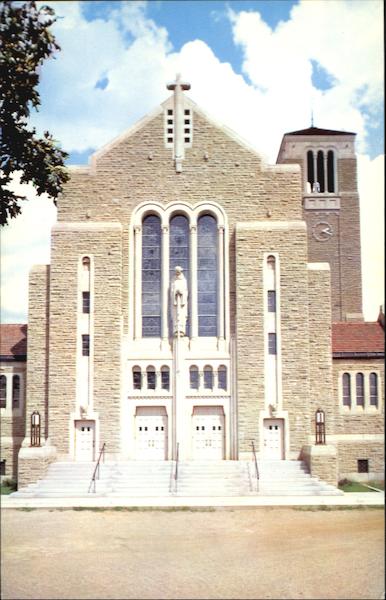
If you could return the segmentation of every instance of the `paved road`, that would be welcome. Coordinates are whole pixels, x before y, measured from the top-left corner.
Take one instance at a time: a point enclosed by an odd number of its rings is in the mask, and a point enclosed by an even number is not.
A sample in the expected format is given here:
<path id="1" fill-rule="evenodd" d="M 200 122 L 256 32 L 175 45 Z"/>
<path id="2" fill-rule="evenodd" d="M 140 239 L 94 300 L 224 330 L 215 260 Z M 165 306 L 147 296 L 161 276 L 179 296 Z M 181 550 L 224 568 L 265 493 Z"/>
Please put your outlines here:
<path id="1" fill-rule="evenodd" d="M 384 513 L 380 508 L 340 509 L 326 510 L 258 507 L 249 509 L 197 511 L 143 511 L 37 510 L 29 511 L 5 509 L 2 516 L 2 599 L 11 599 L 172 599 L 381 599 L 384 587 Z"/>

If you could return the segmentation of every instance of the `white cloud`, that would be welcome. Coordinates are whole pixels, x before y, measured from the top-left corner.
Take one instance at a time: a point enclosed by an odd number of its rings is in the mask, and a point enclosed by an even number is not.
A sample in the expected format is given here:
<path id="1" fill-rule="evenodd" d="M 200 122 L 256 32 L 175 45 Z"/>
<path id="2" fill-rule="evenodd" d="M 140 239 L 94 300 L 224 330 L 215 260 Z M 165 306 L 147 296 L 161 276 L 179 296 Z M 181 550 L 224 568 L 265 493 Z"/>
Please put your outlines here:
<path id="1" fill-rule="evenodd" d="M 45 194 L 39 197 L 32 185 L 20 184 L 18 174 L 15 174 L 10 188 L 17 194 L 25 195 L 27 199 L 22 206 L 22 214 L 16 218 L 10 220 L 9 224 L 1 229 L 1 322 L 21 322 L 26 321 L 28 309 L 28 281 L 30 268 L 36 264 L 48 264 L 50 260 L 50 230 L 56 219 L 56 208 L 52 200 Z"/>
<path id="2" fill-rule="evenodd" d="M 271 162 L 275 161 L 283 132 L 309 126 L 312 105 L 317 126 L 358 132 L 359 170 L 362 216 L 362 239 L 366 318 L 374 318 L 374 310 L 383 300 L 376 284 L 383 261 L 383 232 L 378 228 L 383 200 L 383 175 L 380 170 L 381 156 L 372 162 L 366 154 L 367 115 L 381 110 L 383 89 L 382 6 L 380 2 L 313 1 L 302 1 L 292 9 L 290 19 L 272 30 L 257 13 L 229 12 L 234 38 L 243 53 L 243 76 L 235 73 L 231 65 L 220 61 L 203 40 L 192 40 L 174 53 L 167 32 L 146 16 L 146 2 L 112 3 L 109 18 L 86 21 L 78 2 L 52 3 L 60 18 L 55 25 L 55 35 L 62 48 L 56 60 L 47 61 L 43 67 L 41 85 L 42 107 L 35 120 L 40 129 L 49 129 L 67 150 L 81 152 L 91 147 L 98 148 L 134 123 L 167 97 L 166 84 L 179 71 L 192 85 L 189 96 L 217 119 L 232 128 L 247 140 Z M 35 198 L 19 219 L 11 224 L 4 241 L 7 249 L 4 259 L 8 286 L 3 307 L 19 312 L 25 307 L 26 273 L 31 262 L 47 262 L 49 254 L 49 228 L 54 215 L 50 213 L 47 223 L 39 222 L 39 215 L 46 214 L 47 204 Z M 333 78 L 333 86 L 324 92 L 312 86 L 312 61 L 317 61 Z M 107 86 L 103 90 L 96 87 L 97 81 L 107 77 Z"/>
<path id="3" fill-rule="evenodd" d="M 367 320 L 376 320 L 379 312 L 379 306 L 384 303 L 384 192 L 384 156 L 379 156 L 372 161 L 366 156 L 358 156 L 358 183 L 360 198 L 361 220 L 361 241 L 363 294 L 363 309 Z"/>

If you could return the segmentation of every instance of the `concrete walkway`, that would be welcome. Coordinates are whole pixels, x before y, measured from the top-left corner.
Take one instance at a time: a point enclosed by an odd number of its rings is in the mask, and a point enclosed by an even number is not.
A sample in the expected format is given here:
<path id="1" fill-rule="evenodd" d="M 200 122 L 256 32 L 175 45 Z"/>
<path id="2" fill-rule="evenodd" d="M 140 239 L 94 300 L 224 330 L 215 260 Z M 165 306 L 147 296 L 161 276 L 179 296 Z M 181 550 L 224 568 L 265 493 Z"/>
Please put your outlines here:
<path id="1" fill-rule="evenodd" d="M 134 498 L 94 497 L 91 493 L 89 497 L 43 498 L 13 498 L 5 495 L 1 496 L 1 509 L 34 508 L 68 508 L 79 507 L 88 508 L 137 507 L 171 508 L 176 507 L 233 507 L 286 506 L 383 506 L 385 498 L 384 492 L 369 492 L 367 493 L 345 493 L 339 496 L 256 496 L 250 497 L 246 496 L 240 497 L 146 497 Z"/>

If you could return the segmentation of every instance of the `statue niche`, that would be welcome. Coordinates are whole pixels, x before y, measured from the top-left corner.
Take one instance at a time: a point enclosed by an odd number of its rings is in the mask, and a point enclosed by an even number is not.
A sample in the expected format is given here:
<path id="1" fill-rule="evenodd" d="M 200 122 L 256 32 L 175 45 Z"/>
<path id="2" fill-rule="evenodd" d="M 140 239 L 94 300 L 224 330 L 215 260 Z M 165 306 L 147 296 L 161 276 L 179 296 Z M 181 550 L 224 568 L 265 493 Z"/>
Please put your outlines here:
<path id="1" fill-rule="evenodd" d="M 172 282 L 170 290 L 173 328 L 173 335 L 176 336 L 181 337 L 186 335 L 186 325 L 188 314 L 188 295 L 187 282 L 185 276 L 184 276 L 182 267 L 176 265 L 175 270 L 175 277 Z"/>

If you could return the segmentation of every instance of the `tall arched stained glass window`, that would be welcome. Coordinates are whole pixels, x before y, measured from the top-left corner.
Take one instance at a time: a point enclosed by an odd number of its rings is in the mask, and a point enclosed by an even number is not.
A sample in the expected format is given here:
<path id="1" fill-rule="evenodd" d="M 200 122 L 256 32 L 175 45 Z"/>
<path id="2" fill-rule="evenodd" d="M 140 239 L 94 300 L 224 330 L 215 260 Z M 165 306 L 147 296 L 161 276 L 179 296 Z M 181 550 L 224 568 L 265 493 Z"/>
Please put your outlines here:
<path id="1" fill-rule="evenodd" d="M 191 303 L 189 281 L 190 283 L 189 264 L 189 223 L 187 217 L 183 215 L 176 215 L 171 218 L 170 223 L 169 248 L 169 280 L 171 284 L 175 277 L 175 267 L 178 266 L 182 267 L 188 288 L 189 302 L 189 308 Z M 188 309 L 188 317 L 186 327 L 186 332 L 189 336 L 190 309 Z M 168 324 L 171 328 L 171 323 Z"/>
<path id="2" fill-rule="evenodd" d="M 217 223 L 215 218 L 210 215 L 204 215 L 199 218 L 198 223 L 198 249 L 197 272 L 198 294 L 198 335 L 204 337 L 213 336 L 217 336 L 217 305 L 218 284 L 217 267 L 218 262 L 217 251 Z"/>
<path id="3" fill-rule="evenodd" d="M 142 231 L 142 333 L 143 337 L 161 337 L 161 226 L 160 217 L 153 215 L 144 217 Z"/>

